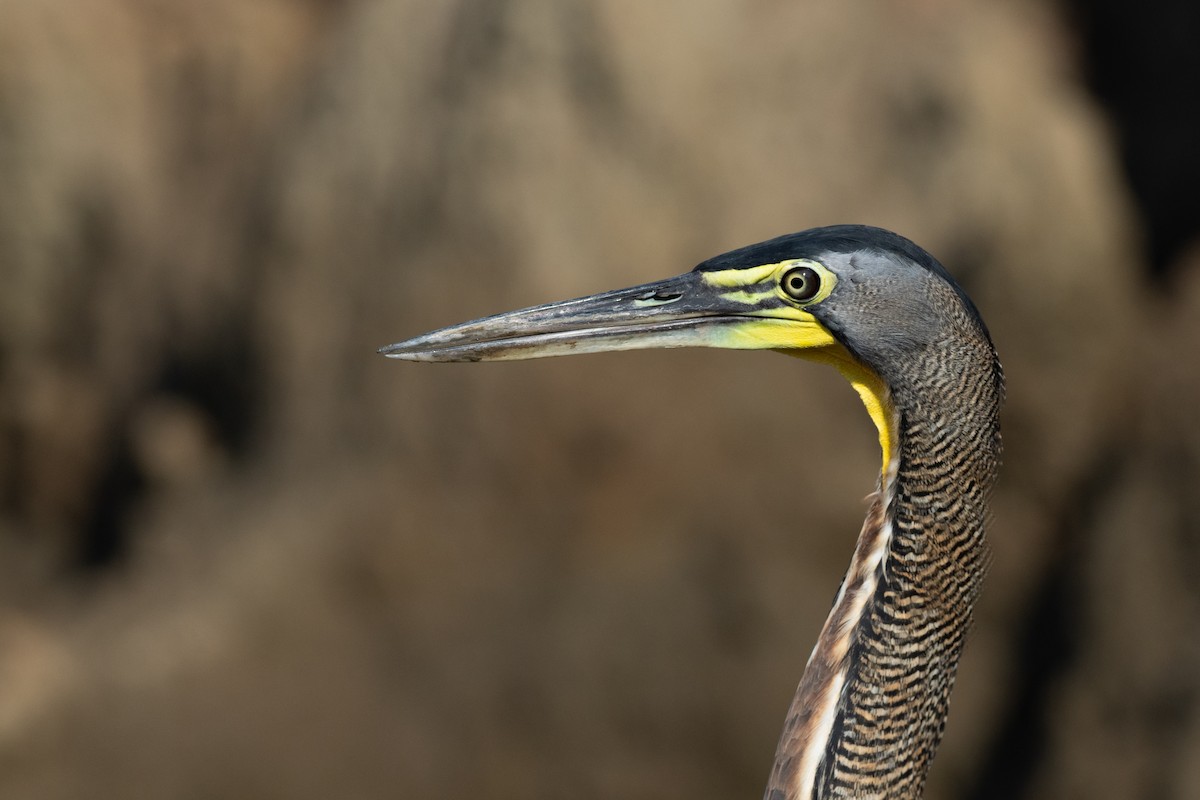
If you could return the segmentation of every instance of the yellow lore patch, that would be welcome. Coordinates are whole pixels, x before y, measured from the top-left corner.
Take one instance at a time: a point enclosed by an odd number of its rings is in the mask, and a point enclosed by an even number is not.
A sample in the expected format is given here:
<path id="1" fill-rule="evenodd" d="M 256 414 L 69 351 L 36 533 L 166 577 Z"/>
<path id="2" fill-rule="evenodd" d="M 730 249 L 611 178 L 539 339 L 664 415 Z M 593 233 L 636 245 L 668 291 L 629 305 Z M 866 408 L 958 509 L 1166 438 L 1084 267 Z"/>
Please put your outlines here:
<path id="1" fill-rule="evenodd" d="M 791 259 L 780 262 L 745 268 L 736 268 L 701 273 L 702 279 L 711 287 L 730 291 L 723 292 L 722 297 L 752 305 L 769 297 L 780 297 L 790 304 L 796 305 L 781 289 L 781 277 L 790 270 L 799 267 L 807 267 L 817 272 L 821 279 L 821 289 L 812 299 L 801 304 L 806 306 L 821 302 L 829 296 L 837 282 L 835 274 L 818 262 L 806 259 Z"/>

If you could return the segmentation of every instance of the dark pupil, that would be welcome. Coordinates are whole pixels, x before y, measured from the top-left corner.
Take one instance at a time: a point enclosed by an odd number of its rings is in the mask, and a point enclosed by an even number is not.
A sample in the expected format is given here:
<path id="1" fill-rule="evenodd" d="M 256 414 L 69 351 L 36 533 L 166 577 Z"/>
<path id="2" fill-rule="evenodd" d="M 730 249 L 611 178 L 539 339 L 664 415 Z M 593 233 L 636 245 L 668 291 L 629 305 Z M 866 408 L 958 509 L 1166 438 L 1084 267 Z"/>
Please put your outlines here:
<path id="1" fill-rule="evenodd" d="M 787 292 L 792 298 L 800 301 L 809 300 L 817 294 L 819 287 L 819 278 L 812 268 L 802 267 L 786 273 L 784 285 Z"/>

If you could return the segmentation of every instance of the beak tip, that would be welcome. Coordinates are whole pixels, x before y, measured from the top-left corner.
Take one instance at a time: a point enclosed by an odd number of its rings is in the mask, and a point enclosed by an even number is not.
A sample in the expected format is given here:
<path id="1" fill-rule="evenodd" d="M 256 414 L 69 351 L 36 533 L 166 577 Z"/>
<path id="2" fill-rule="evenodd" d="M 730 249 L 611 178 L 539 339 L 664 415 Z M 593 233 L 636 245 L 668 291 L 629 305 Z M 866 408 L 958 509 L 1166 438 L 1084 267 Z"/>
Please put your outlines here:
<path id="1" fill-rule="evenodd" d="M 384 345 L 375 351 L 379 354 L 389 358 L 400 359 L 412 358 L 408 354 L 403 351 L 402 343 Z"/>
<path id="2" fill-rule="evenodd" d="M 452 353 L 441 352 L 436 349 L 424 348 L 419 349 L 410 342 L 402 342 L 378 348 L 376 352 L 389 359 L 412 362 L 476 361 L 481 359 L 461 356 L 455 358 Z"/>

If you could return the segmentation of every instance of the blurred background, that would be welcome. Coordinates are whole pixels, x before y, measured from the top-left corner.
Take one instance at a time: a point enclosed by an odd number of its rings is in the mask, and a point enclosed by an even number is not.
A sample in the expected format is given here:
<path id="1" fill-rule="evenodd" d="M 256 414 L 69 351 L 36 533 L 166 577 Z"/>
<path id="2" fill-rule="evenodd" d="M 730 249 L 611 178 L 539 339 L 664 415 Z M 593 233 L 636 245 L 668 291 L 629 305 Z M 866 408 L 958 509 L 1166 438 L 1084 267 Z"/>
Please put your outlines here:
<path id="1" fill-rule="evenodd" d="M 456 320 L 670 276 L 731 248 L 813 225 L 858 221 L 897 229 L 935 253 L 977 299 L 1007 366 L 1006 466 L 995 500 L 994 561 L 928 798 L 1200 798 L 1200 263 L 1199 5 L 1183 0 L 1136 3 L 957 0 L 660 0 L 209 0 L 0 1 L 0 796 L 16 798 L 719 798 L 760 796 L 785 710 L 851 551 L 878 462 L 873 430 L 852 392 L 834 372 L 767 353 L 645 352 L 510 364 L 427 366 L 387 362 L 374 348 Z"/>

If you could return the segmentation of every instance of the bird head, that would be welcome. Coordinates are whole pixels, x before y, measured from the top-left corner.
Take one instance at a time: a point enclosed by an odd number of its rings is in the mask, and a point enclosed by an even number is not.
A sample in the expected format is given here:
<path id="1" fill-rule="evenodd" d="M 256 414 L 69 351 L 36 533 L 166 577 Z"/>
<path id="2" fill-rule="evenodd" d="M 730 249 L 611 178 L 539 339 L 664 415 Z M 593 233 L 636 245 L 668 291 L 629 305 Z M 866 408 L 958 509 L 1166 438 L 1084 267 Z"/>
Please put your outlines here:
<path id="1" fill-rule="evenodd" d="M 439 362 L 510 360 L 617 350 L 702 346 L 732 349 L 770 349 L 834 365 L 858 391 L 879 431 L 885 471 L 895 443 L 891 392 L 905 380 L 904 367 L 933 345 L 966 331 L 991 342 L 974 306 L 936 259 L 909 240 L 883 229 L 851 224 L 807 230 L 737 249 L 701 263 L 691 271 L 666 280 L 505 313 L 448 327 L 379 349 L 390 358 Z"/>

